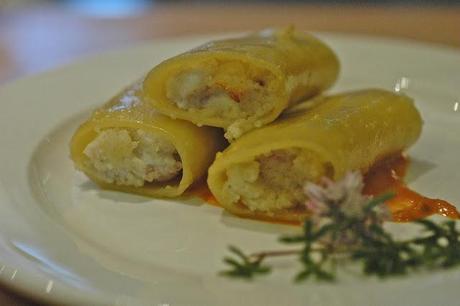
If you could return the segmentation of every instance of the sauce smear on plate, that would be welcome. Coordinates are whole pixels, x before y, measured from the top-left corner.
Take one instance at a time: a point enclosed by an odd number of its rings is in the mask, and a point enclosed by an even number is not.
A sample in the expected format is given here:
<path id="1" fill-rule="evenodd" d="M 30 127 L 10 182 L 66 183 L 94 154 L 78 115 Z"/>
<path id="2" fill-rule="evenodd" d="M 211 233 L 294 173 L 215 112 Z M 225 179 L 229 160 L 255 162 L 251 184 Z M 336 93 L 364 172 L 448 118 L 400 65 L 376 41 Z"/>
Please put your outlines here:
<path id="1" fill-rule="evenodd" d="M 201 182 L 200 182 L 195 185 L 188 191 L 187 191 L 186 195 L 191 195 L 189 196 L 197 197 L 201 199 L 205 202 L 211 205 L 221 207 L 217 200 L 214 196 L 209 189 L 205 180 Z"/>
<path id="2" fill-rule="evenodd" d="M 378 195 L 387 192 L 392 192 L 396 195 L 386 203 L 392 214 L 393 221 L 398 222 L 406 222 L 413 221 L 427 217 L 436 214 L 454 219 L 460 219 L 460 214 L 455 206 L 443 200 L 437 199 L 433 199 L 423 196 L 407 187 L 403 180 L 409 164 L 409 159 L 400 153 L 396 155 L 385 159 L 375 164 L 365 175 L 364 180 L 365 185 L 363 193 L 369 195 Z M 193 188 L 188 194 L 200 198 L 209 204 L 216 206 L 220 206 L 217 200 L 210 191 L 204 181 Z M 288 222 L 297 224 L 297 222 Z M 269 221 L 274 222 L 271 218 Z"/>
<path id="3" fill-rule="evenodd" d="M 460 214 L 454 206 L 446 201 L 437 199 L 433 199 L 423 196 L 407 187 L 403 181 L 409 162 L 408 158 L 400 154 L 382 161 L 373 166 L 366 174 L 364 178 L 365 185 L 364 194 L 377 195 L 386 192 L 395 192 L 395 197 L 385 203 L 389 206 L 392 215 L 393 221 L 400 222 L 408 222 L 424 218 L 436 214 L 455 219 L 460 219 Z"/>

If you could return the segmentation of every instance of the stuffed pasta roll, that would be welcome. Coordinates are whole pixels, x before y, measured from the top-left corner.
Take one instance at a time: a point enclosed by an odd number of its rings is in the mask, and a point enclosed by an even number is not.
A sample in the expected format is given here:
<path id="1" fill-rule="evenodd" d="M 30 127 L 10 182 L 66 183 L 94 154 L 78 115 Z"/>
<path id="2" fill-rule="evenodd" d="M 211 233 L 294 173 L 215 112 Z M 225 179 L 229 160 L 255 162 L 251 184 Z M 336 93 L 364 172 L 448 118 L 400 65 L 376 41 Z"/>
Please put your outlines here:
<path id="1" fill-rule="evenodd" d="M 244 217 L 272 219 L 280 221 L 300 221 L 308 215 L 304 204 L 307 200 L 303 188 L 306 182 L 318 182 L 322 176 L 336 180 L 342 178 L 348 171 L 359 170 L 365 173 L 375 162 L 404 150 L 416 141 L 421 132 L 422 120 L 410 97 L 381 90 L 363 90 L 326 97 L 318 97 L 304 105 L 300 104 L 289 110 L 276 121 L 271 124 L 246 134 L 233 143 L 223 153 L 218 153 L 215 161 L 209 169 L 208 184 L 211 191 L 221 205 L 230 212 Z"/>
<path id="2" fill-rule="evenodd" d="M 169 116 L 190 121 L 198 125 L 207 125 L 226 129 L 225 137 L 230 140 L 237 138 L 245 132 L 264 125 L 276 119 L 280 113 L 290 105 L 319 93 L 332 85 L 338 76 L 339 66 L 338 59 L 330 48 L 314 37 L 289 28 L 281 30 L 267 30 L 240 38 L 213 41 L 163 62 L 150 71 L 145 82 L 147 97 L 158 110 Z"/>
<path id="3" fill-rule="evenodd" d="M 78 128 L 71 141 L 71 155 L 76 167 L 83 172 L 101 187 L 152 196 L 169 197 L 178 196 L 195 181 L 203 176 L 212 162 L 216 153 L 222 146 L 223 137 L 217 129 L 206 127 L 198 127 L 186 121 L 172 119 L 157 112 L 150 103 L 145 103 L 144 94 L 141 81 L 127 89 L 94 112 L 90 118 Z"/>

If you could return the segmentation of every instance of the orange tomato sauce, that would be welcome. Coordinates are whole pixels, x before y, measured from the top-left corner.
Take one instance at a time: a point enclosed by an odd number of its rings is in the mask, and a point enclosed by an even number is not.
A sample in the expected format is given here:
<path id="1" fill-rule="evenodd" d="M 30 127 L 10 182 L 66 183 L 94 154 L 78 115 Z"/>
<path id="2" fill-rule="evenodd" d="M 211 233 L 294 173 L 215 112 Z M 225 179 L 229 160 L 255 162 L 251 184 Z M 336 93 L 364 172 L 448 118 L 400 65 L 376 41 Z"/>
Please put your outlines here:
<path id="1" fill-rule="evenodd" d="M 460 214 L 455 206 L 443 200 L 428 198 L 408 188 L 403 180 L 409 164 L 409 159 L 400 153 L 389 158 L 386 158 L 376 163 L 364 176 L 365 187 L 362 193 L 375 196 L 388 192 L 392 192 L 396 195 L 386 202 L 392 214 L 393 221 L 398 222 L 409 222 L 424 218 L 435 214 L 454 219 L 460 219 Z M 189 194 L 200 198 L 209 204 L 216 206 L 220 206 L 217 200 L 210 191 L 205 182 L 196 185 L 189 193 Z M 272 218 L 265 220 L 262 218 L 256 218 L 260 220 L 274 222 Z"/>
<path id="2" fill-rule="evenodd" d="M 454 206 L 446 201 L 438 199 L 432 199 L 424 196 L 408 188 L 403 180 L 409 164 L 409 159 L 403 155 L 400 154 L 381 161 L 377 163 L 365 174 L 364 179 L 365 186 L 363 192 L 369 195 L 378 195 L 387 192 L 392 192 L 396 195 L 386 202 L 392 214 L 393 221 L 400 222 L 407 222 L 421 219 L 436 214 L 455 219 L 460 219 L 460 214 Z"/>
<path id="3" fill-rule="evenodd" d="M 221 207 L 217 200 L 211 192 L 208 187 L 205 180 L 201 182 L 199 182 L 193 186 L 190 190 L 188 190 L 186 195 L 197 197 L 201 199 L 205 202 L 211 205 Z"/>

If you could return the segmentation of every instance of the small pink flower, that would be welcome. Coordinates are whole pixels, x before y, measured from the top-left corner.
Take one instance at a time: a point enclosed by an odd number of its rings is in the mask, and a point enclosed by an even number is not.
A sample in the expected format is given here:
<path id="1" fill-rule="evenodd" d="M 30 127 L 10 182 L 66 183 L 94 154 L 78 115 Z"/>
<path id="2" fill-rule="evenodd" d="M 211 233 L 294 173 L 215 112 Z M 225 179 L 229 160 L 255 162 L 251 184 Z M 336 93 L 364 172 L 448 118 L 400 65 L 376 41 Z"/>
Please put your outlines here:
<path id="1" fill-rule="evenodd" d="M 359 242 L 362 232 L 370 234 L 370 227 L 375 224 L 381 224 L 383 221 L 390 220 L 391 215 L 386 205 L 378 205 L 370 212 L 366 210 L 372 197 L 362 194 L 364 185 L 362 174 L 357 172 L 349 172 L 340 180 L 335 182 L 328 178 L 322 178 L 319 184 L 309 182 L 305 184 L 304 191 L 308 198 L 305 204 L 306 208 L 311 212 L 311 220 L 315 227 L 319 228 L 325 224 L 334 224 L 338 226 L 344 226 L 333 235 L 326 235 L 320 240 L 332 248 L 348 248 Z M 351 225 L 350 220 L 354 220 Z"/>
<path id="2" fill-rule="evenodd" d="M 362 174 L 358 171 L 348 172 L 342 179 L 335 182 L 328 178 L 322 178 L 320 184 L 316 184 L 309 182 L 304 186 L 304 191 L 308 198 L 305 204 L 307 208 L 311 211 L 312 215 L 323 216 L 329 216 L 331 211 L 335 211 L 339 210 L 346 216 L 359 218 L 364 217 L 365 213 L 364 209 L 369 202 L 371 197 L 361 194 L 364 187 Z M 382 204 L 375 210 L 379 216 L 387 218 L 390 214 Z"/>

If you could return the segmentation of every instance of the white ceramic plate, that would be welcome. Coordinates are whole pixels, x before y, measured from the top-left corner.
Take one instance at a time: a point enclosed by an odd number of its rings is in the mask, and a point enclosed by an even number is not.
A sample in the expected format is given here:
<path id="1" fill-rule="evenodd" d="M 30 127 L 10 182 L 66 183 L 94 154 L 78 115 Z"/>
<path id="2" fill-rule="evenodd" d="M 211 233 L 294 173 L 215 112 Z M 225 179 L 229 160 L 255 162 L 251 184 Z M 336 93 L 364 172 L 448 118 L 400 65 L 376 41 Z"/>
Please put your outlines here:
<path id="1" fill-rule="evenodd" d="M 247 250 L 272 249 L 278 246 L 276 239 L 280 234 L 296 231 L 293 227 L 239 219 L 197 200 L 159 200 L 101 190 L 72 168 L 68 147 L 70 137 L 78 124 L 83 121 L 90 111 L 163 59 L 206 41 L 209 36 L 156 42 L 98 56 L 64 68 L 9 84 L 0 90 L 0 281 L 36 298 L 59 303 L 129 305 L 391 305 L 403 303 L 410 305 L 457 305 L 460 270 L 420 274 L 404 278 L 381 281 L 372 278 L 344 277 L 336 284 L 292 284 L 291 279 L 298 266 L 279 261 L 274 274 L 252 283 L 230 280 L 216 275 L 223 267 L 221 260 L 228 244 L 236 244 Z M 402 41 L 385 40 L 363 37 L 322 34 L 323 38 L 336 50 L 342 62 L 342 75 L 334 90 L 374 87 L 402 89 L 415 98 L 425 120 L 423 135 L 410 152 L 413 159 L 408 179 L 413 188 L 429 196 L 443 198 L 460 205 L 458 156 L 460 151 L 460 51 Z"/>

